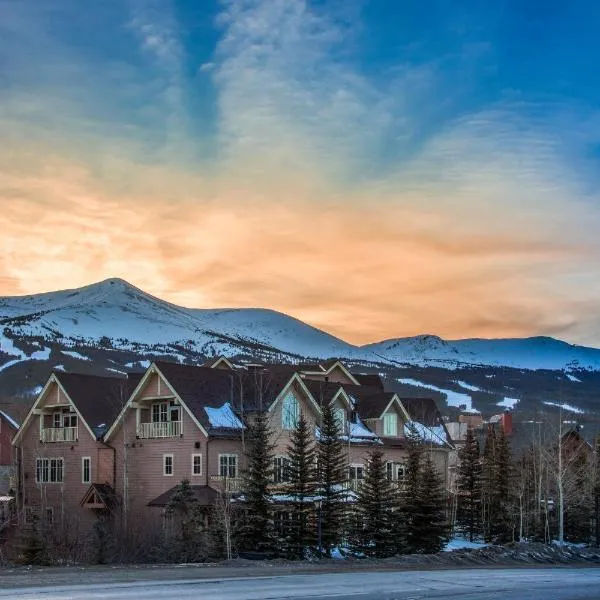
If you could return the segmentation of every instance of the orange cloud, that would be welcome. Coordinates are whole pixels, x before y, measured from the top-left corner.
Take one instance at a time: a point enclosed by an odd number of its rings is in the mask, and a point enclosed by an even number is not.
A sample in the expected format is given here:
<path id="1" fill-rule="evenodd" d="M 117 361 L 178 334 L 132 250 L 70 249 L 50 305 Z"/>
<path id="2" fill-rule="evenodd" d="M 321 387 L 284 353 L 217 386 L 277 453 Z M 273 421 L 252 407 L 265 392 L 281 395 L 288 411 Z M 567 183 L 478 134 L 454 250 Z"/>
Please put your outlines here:
<path id="1" fill-rule="evenodd" d="M 17 170 L 5 168 L 0 171 L 0 228 L 0 291 L 4 294 L 31 293 L 78 286 L 117 275 L 164 299 L 194 307 L 267 307 L 286 312 L 356 343 L 427 332 L 449 337 L 525 335 L 561 331 L 578 323 L 574 307 L 582 294 L 579 288 L 572 296 L 552 292 L 575 262 L 584 268 L 593 248 L 566 240 L 555 242 L 542 231 L 521 230 L 516 223 L 511 233 L 465 220 L 465 214 L 442 207 L 419 208 L 419 204 L 375 196 L 367 203 L 365 191 L 357 190 L 346 199 L 308 183 L 295 187 L 277 180 L 251 188 L 222 176 L 211 179 L 163 169 L 128 165 L 126 185 L 116 186 L 110 178 L 99 179 L 82 167 L 49 157 L 41 168 Z"/>

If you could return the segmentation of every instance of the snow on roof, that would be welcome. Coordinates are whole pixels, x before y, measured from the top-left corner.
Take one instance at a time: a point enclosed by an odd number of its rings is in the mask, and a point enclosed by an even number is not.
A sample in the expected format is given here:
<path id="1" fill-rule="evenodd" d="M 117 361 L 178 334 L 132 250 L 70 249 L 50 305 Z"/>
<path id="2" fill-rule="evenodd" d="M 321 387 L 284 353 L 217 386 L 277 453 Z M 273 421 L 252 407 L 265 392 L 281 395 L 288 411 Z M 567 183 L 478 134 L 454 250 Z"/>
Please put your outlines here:
<path id="1" fill-rule="evenodd" d="M 20 426 L 16 420 L 15 420 L 11 417 L 5 412 L 1 410 L 0 411 L 0 415 L 9 423 L 16 429 L 19 429 Z"/>
<path id="2" fill-rule="evenodd" d="M 442 446 L 447 444 L 448 441 L 445 429 L 443 425 L 433 426 L 429 427 L 416 421 L 410 421 L 404 425 L 404 432 L 406 437 L 418 436 L 422 441 Z"/>
<path id="3" fill-rule="evenodd" d="M 378 436 L 364 425 L 361 420 L 357 417 L 355 422 L 349 424 L 349 431 L 350 439 L 355 438 L 362 439 L 377 440 Z"/>
<path id="4" fill-rule="evenodd" d="M 219 408 L 203 407 L 208 417 L 211 427 L 220 428 L 242 429 L 246 428 L 237 416 L 236 416 L 228 402 L 227 402 Z"/>

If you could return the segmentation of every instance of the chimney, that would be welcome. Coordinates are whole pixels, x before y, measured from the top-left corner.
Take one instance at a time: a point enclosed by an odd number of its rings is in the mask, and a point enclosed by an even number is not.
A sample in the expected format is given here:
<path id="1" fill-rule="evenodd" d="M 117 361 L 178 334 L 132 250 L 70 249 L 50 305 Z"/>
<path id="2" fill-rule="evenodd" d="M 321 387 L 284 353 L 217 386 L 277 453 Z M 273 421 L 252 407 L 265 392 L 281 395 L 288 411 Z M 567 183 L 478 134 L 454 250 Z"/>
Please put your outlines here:
<path id="1" fill-rule="evenodd" d="M 503 431 L 506 436 L 511 436 L 513 432 L 513 420 L 512 413 L 508 411 L 505 411 L 502 417 L 502 423 Z"/>

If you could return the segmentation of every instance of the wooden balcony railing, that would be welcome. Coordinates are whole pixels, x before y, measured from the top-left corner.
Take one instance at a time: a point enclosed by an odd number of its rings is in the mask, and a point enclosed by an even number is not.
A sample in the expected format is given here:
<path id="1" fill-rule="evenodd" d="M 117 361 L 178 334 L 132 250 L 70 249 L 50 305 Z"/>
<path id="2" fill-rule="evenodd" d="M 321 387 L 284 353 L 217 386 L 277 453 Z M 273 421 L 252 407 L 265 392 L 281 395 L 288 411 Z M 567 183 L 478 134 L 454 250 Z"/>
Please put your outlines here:
<path id="1" fill-rule="evenodd" d="M 179 437 L 182 433 L 182 421 L 168 421 L 166 422 L 158 422 L 140 423 L 137 430 L 137 437 L 142 439 L 159 438 L 166 438 Z"/>
<path id="2" fill-rule="evenodd" d="M 243 482 L 243 478 L 239 477 L 231 477 L 211 476 L 210 479 L 211 483 L 214 484 L 215 489 L 219 489 L 220 491 L 233 492 L 239 492 L 242 488 Z"/>
<path id="3" fill-rule="evenodd" d="M 49 443 L 54 442 L 70 442 L 77 441 L 78 437 L 78 426 L 74 427 L 42 428 L 40 437 L 41 441 Z"/>

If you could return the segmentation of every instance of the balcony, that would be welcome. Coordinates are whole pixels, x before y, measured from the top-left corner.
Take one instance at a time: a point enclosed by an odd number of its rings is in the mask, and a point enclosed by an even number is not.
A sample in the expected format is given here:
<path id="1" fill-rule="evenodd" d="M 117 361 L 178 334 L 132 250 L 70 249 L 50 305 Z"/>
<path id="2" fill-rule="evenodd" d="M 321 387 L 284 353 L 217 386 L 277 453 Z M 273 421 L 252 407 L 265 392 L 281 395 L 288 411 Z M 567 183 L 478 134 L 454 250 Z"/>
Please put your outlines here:
<path id="1" fill-rule="evenodd" d="M 239 477 L 231 477 L 211 476 L 210 478 L 211 484 L 215 484 L 214 488 L 220 491 L 229 492 L 237 492 L 241 491 L 243 483 L 243 478 Z"/>
<path id="2" fill-rule="evenodd" d="M 178 437 L 182 435 L 182 421 L 166 421 L 164 422 L 159 422 L 139 423 L 137 430 L 137 437 L 141 439 L 168 438 Z"/>
<path id="3" fill-rule="evenodd" d="M 73 442 L 78 440 L 78 426 L 73 427 L 42 428 L 41 432 L 40 440 L 45 443 L 62 442 Z"/>

